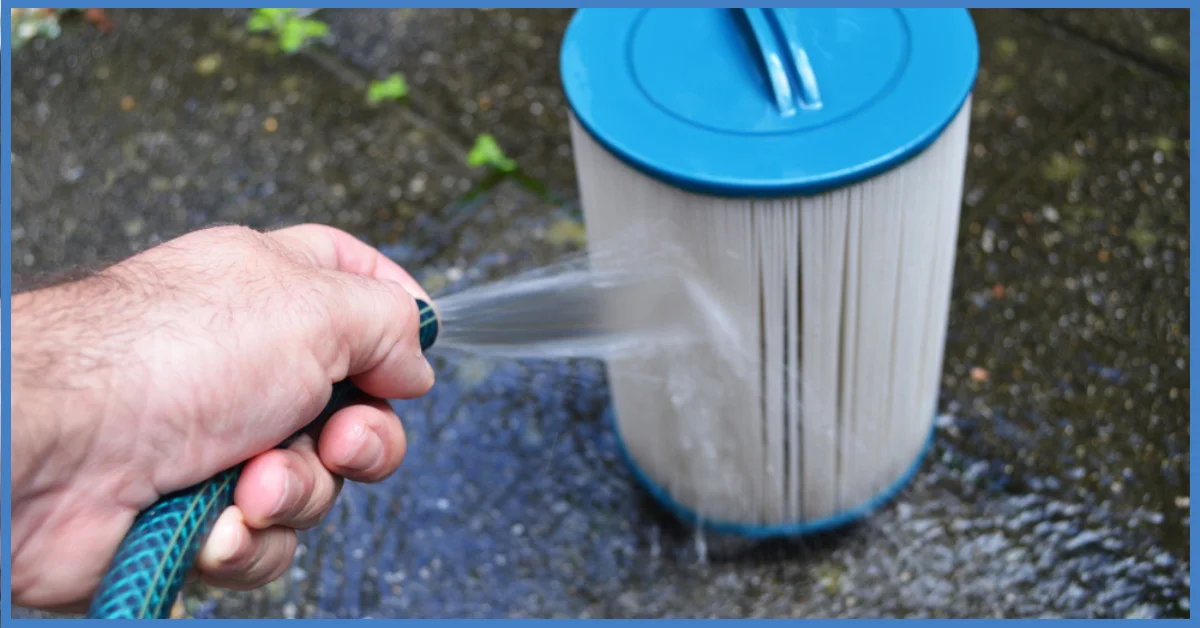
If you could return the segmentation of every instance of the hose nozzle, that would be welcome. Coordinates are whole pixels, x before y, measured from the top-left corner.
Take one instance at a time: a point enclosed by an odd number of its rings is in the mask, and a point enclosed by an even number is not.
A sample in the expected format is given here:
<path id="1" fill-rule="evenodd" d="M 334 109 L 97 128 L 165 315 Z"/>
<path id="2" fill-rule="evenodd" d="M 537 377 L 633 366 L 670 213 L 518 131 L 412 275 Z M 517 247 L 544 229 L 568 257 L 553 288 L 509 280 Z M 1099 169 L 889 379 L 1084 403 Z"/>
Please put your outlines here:
<path id="1" fill-rule="evenodd" d="M 432 305 L 421 299 L 416 299 L 419 316 L 419 340 L 422 351 L 426 351 L 432 347 L 438 336 L 440 325 L 437 314 Z"/>

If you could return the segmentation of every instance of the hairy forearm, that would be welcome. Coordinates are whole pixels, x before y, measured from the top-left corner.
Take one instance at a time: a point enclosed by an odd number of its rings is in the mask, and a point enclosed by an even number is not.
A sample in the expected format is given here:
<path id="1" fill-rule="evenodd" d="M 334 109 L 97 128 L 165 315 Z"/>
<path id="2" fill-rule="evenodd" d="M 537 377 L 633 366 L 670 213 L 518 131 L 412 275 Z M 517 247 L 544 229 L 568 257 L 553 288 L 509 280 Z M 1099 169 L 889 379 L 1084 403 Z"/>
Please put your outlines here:
<path id="1" fill-rule="evenodd" d="M 89 446 L 108 399 L 111 384 L 118 379 L 134 329 L 133 318 L 136 299 L 131 299 L 131 283 L 111 268 L 80 280 L 15 295 L 12 302 L 12 429 L 13 470 L 12 485 L 14 502 L 53 487 L 59 477 L 68 477 L 71 466 L 79 461 Z"/>

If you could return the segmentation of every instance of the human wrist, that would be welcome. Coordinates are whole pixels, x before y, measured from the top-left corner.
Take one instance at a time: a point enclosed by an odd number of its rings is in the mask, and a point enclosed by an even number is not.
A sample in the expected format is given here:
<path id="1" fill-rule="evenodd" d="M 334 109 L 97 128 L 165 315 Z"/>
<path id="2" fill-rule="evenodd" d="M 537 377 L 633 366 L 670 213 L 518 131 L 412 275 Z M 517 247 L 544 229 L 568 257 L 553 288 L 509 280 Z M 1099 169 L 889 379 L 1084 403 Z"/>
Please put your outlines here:
<path id="1" fill-rule="evenodd" d="M 14 503 L 54 488 L 79 464 L 101 423 L 105 407 L 110 407 L 111 384 L 118 380 L 117 371 L 121 352 L 111 333 L 124 317 L 122 282 L 106 272 L 75 281 L 15 295 L 12 300 L 11 402 L 12 406 L 12 492 Z"/>

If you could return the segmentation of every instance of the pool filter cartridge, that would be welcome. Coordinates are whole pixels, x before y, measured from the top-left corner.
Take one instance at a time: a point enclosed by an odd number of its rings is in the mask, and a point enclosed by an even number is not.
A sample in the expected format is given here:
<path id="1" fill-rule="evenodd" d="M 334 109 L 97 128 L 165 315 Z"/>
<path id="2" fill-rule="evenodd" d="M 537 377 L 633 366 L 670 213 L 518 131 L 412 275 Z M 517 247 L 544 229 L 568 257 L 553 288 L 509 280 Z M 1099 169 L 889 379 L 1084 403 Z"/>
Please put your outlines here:
<path id="1" fill-rule="evenodd" d="M 970 99 L 978 68 L 978 40 L 968 11 L 948 9 L 581 9 L 574 15 L 562 43 L 561 60 L 581 202 L 590 245 L 610 252 L 593 260 L 598 265 L 661 259 L 668 249 L 700 297 L 649 313 L 693 325 L 701 341 L 607 361 L 614 425 L 633 473 L 657 499 L 682 519 L 714 529 L 757 538 L 822 530 L 862 517 L 901 489 L 916 471 L 931 438 L 942 364 L 968 143 Z"/>

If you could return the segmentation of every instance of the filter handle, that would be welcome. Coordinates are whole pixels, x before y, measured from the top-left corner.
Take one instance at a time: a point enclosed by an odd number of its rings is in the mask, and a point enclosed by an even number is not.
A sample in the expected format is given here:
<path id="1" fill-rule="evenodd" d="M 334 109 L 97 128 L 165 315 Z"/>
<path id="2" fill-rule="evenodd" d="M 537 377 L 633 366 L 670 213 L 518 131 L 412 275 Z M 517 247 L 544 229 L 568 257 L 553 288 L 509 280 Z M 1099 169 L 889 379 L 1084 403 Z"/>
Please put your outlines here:
<path id="1" fill-rule="evenodd" d="M 760 55 L 774 99 L 782 117 L 791 117 L 801 109 L 819 109 L 822 105 L 818 83 L 812 65 L 795 26 L 795 14 L 793 10 L 784 8 L 768 9 L 746 9 L 732 9 L 740 15 L 735 15 L 735 21 L 741 24 Z"/>

